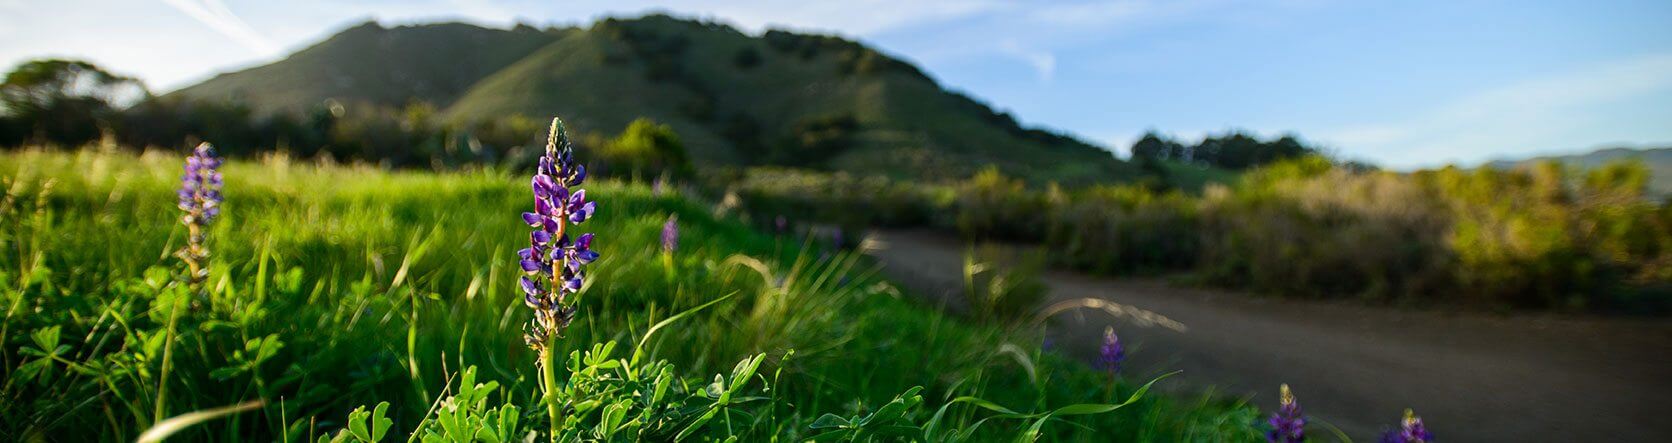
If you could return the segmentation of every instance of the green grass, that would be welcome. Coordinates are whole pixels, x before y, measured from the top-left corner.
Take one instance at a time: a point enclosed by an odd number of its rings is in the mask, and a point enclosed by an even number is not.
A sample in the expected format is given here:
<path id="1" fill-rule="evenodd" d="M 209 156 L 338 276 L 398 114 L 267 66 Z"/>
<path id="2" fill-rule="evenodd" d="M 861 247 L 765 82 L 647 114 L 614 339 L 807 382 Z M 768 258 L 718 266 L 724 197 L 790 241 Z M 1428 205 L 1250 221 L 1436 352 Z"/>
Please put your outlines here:
<path id="1" fill-rule="evenodd" d="M 533 353 L 522 344 L 521 326 L 531 315 L 516 292 L 515 252 L 528 236 L 517 214 L 529 205 L 525 177 L 494 170 L 439 174 L 384 171 L 368 167 L 301 165 L 279 160 L 228 163 L 225 213 L 210 232 L 211 263 L 208 297 L 194 301 L 181 322 L 165 407 L 169 416 L 263 398 L 264 408 L 191 427 L 176 436 L 191 440 L 303 440 L 342 428 L 351 408 L 388 401 L 395 436 L 412 431 L 465 367 L 477 366 L 476 378 L 503 385 L 504 403 L 520 405 L 525 424 L 540 421 Z M 925 406 L 907 413 L 918 424 L 957 396 L 975 396 L 1024 413 L 1110 400 L 1102 373 L 1038 348 L 1039 332 L 970 323 L 912 303 L 860 257 L 796 240 L 762 235 L 682 198 L 653 196 L 647 187 L 605 181 L 587 186 L 602 206 L 582 230 L 597 233 L 602 258 L 591 266 L 578 317 L 562 347 L 576 350 L 606 341 L 636 343 L 650 325 L 718 298 L 728 299 L 658 331 L 645 350 L 672 363 L 681 376 L 703 381 L 758 353 L 767 355 L 759 374 L 773 374 L 770 413 L 726 431 L 752 440 L 805 438 L 820 414 L 855 415 L 878 408 L 914 386 L 922 386 Z M 180 160 L 171 154 L 24 151 L 0 154 L 5 195 L 0 214 L 0 309 L 5 309 L 0 360 L 0 435 L 24 439 L 129 441 L 151 425 L 163 328 L 170 302 L 188 299 L 169 276 L 179 263 L 168 255 L 184 241 L 173 200 Z M 1250 440 L 1255 411 L 1250 407 L 1208 399 L 1179 399 L 1153 394 L 1116 412 L 1069 417 L 1045 425 L 1043 441 Z M 974 430 L 974 440 L 998 440 L 1023 431 L 1027 420 L 984 420 L 997 414 L 965 402 L 948 407 L 941 426 Z M 669 214 L 678 214 L 683 233 L 672 271 L 663 265 L 657 233 Z M 1125 396 L 1137 386 L 1122 380 L 1116 390 Z"/>

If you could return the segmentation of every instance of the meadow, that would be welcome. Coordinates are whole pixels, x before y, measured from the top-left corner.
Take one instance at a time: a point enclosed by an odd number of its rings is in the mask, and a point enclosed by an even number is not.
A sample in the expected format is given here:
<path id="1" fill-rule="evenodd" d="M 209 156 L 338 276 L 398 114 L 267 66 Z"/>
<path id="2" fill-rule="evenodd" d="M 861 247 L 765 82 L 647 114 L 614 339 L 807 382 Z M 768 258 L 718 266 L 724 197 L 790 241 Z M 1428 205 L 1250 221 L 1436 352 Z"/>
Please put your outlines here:
<path id="1" fill-rule="evenodd" d="M 178 440 L 365 440 L 486 441 L 519 440 L 550 425 L 524 326 L 531 314 L 518 289 L 517 250 L 528 245 L 528 226 L 517 216 L 531 205 L 527 173 L 489 168 L 432 173 L 300 161 L 281 156 L 226 163 L 223 211 L 206 232 L 207 274 L 200 287 L 189 284 L 174 253 L 188 241 L 176 200 L 182 153 L 151 150 L 137 154 L 108 145 L 67 152 L 37 148 L 0 153 L 5 194 L 0 206 L 0 329 L 0 434 L 13 441 L 127 441 L 169 416 L 208 411 L 214 418 L 174 431 Z M 788 233 L 768 235 L 695 199 L 643 185 L 602 179 L 585 186 L 598 211 L 578 229 L 595 234 L 599 258 L 588 266 L 574 321 L 556 345 L 566 383 L 563 438 L 575 440 L 840 440 L 1247 441 L 1262 437 L 1257 410 L 1234 400 L 1143 393 L 1141 387 L 1163 374 L 1113 374 L 1041 349 L 1039 329 L 953 316 L 920 304 L 875 273 L 873 263 L 848 249 Z M 252 401 L 261 406 L 224 416 L 215 409 Z M 671 250 L 662 246 L 665 225 L 678 229 Z"/>

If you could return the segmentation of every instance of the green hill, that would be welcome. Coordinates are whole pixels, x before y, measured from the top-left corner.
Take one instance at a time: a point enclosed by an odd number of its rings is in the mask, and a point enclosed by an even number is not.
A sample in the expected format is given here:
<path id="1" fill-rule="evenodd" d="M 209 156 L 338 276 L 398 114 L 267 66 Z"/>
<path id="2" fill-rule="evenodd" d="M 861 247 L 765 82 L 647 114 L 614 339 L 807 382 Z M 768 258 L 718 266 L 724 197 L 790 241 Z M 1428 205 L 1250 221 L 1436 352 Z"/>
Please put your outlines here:
<path id="1" fill-rule="evenodd" d="M 1610 147 L 1579 154 L 1537 157 L 1521 160 L 1499 160 L 1488 163 L 1489 167 L 1504 169 L 1509 169 L 1541 161 L 1557 161 L 1581 169 L 1590 169 L 1615 161 L 1632 160 L 1641 161 L 1651 174 L 1648 186 L 1650 194 L 1662 196 L 1672 196 L 1672 147 L 1645 148 Z"/>
<path id="2" fill-rule="evenodd" d="M 411 100 L 426 101 L 445 108 L 476 82 L 565 35 L 564 30 L 541 31 L 526 26 L 504 31 L 460 23 L 449 23 L 385 28 L 372 21 L 348 29 L 272 64 L 225 74 L 164 96 L 193 100 L 240 102 L 261 113 L 305 110 L 329 98 L 348 103 L 400 106 Z"/>
<path id="3" fill-rule="evenodd" d="M 724 25 L 655 15 L 631 19 L 606 19 L 585 28 L 495 30 L 457 23 L 384 28 L 373 23 L 356 26 L 273 64 L 224 75 L 169 95 L 195 100 L 236 100 L 265 112 L 297 111 L 327 99 L 396 107 L 416 99 L 436 105 L 444 119 L 460 124 L 512 115 L 562 115 L 582 132 L 615 133 L 642 115 L 676 128 L 699 165 L 783 165 L 906 178 L 945 179 L 965 177 L 987 165 L 1036 181 L 1087 182 L 1118 181 L 1138 176 L 1137 169 L 1100 148 L 1050 131 L 1022 127 L 1011 117 L 969 97 L 945 89 L 913 65 L 853 41 L 836 37 L 776 31 L 751 36 Z"/>

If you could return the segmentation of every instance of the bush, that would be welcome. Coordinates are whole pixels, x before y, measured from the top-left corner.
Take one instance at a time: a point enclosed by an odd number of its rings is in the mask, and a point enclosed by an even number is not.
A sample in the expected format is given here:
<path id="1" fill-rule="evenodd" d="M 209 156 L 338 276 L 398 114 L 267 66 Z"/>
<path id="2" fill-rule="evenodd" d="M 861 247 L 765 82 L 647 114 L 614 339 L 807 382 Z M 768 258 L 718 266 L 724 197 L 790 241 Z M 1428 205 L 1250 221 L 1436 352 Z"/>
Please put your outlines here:
<path id="1" fill-rule="evenodd" d="M 635 120 L 617 137 L 601 145 L 597 153 L 602 172 L 618 176 L 647 177 L 668 174 L 678 177 L 687 177 L 693 172 L 693 166 L 679 137 L 668 125 L 660 124 L 645 118 Z"/>
<path id="2" fill-rule="evenodd" d="M 735 193 L 743 207 L 751 214 L 761 220 L 770 220 L 780 216 L 801 220 L 815 220 L 847 227 L 851 233 L 870 227 L 911 227 L 938 224 L 936 217 L 948 207 L 952 192 L 949 188 L 893 180 L 880 176 L 856 177 L 843 172 L 831 173 L 768 167 L 746 169 L 736 182 L 710 182 L 710 187 Z"/>
<path id="3" fill-rule="evenodd" d="M 1189 269 L 1196 264 L 1202 236 L 1198 202 L 1178 192 L 1156 193 L 1140 187 L 1114 186 L 1098 186 L 1079 192 L 1057 210 L 1053 217 L 1046 242 L 1058 257 L 1058 262 L 1068 266 L 1100 273 L 1115 274 Z"/>
<path id="4" fill-rule="evenodd" d="M 988 167 L 958 186 L 956 226 L 959 232 L 969 238 L 1020 241 L 1037 241 L 1042 239 L 1052 210 L 1051 201 L 1042 194 L 1028 191 L 1022 181 L 1005 176 L 995 167 Z"/>

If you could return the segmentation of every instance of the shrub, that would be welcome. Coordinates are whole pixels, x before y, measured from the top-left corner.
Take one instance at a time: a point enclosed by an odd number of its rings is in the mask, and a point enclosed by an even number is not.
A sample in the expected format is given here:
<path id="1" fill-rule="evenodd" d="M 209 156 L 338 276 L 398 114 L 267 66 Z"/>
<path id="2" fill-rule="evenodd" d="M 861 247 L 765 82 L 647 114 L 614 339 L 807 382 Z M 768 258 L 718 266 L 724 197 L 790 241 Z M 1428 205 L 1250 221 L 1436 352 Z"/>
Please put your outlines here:
<path id="1" fill-rule="evenodd" d="M 693 166 L 679 137 L 668 125 L 660 124 L 648 119 L 635 119 L 618 137 L 602 144 L 598 154 L 600 163 L 605 172 L 618 176 L 647 177 L 660 175 L 665 173 L 680 177 L 690 176 Z"/>
<path id="2" fill-rule="evenodd" d="M 957 186 L 956 214 L 956 226 L 959 232 L 969 238 L 1023 241 L 1037 241 L 1042 239 L 1052 210 L 1051 203 L 1044 195 L 1028 191 L 1021 180 L 1007 177 L 995 167 L 988 167 Z"/>

